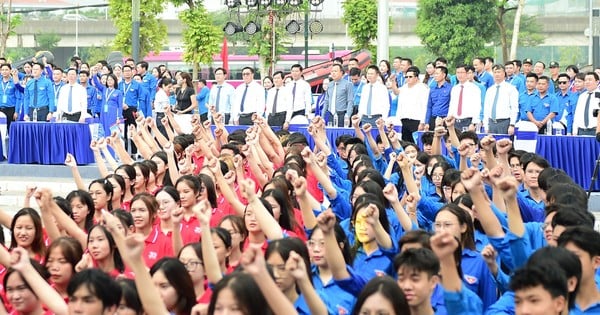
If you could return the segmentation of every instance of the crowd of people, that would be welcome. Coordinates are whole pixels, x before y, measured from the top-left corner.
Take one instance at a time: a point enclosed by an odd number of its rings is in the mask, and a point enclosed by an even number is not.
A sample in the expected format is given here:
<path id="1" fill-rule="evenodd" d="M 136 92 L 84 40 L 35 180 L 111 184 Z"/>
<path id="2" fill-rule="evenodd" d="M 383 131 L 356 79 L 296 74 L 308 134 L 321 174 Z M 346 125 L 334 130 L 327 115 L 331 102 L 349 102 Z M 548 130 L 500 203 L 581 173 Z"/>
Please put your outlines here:
<path id="1" fill-rule="evenodd" d="M 542 156 L 513 149 L 511 140 L 476 134 L 478 123 L 489 132 L 511 133 L 517 120 L 528 119 L 543 129 L 548 120 L 565 121 L 578 131 L 595 127 L 598 121 L 592 113 L 599 76 L 592 72 L 570 78 L 574 85 L 563 91 L 565 76 L 558 74 L 558 91 L 572 96 L 565 102 L 553 106 L 552 78 L 530 73 L 521 81 L 514 62 L 491 66 L 493 75 L 485 71 L 485 58 L 476 58 L 472 66 L 459 65 L 450 77 L 441 57 L 429 67 L 423 83 L 409 58 L 396 58 L 393 68 L 386 62 L 366 67 L 364 83 L 356 60 L 334 62 L 326 91 L 313 105 L 309 84 L 302 78 L 302 66 L 293 65 L 287 83 L 284 72 L 275 72 L 267 90 L 254 80 L 254 69 L 243 68 L 244 83 L 235 88 L 225 81 L 226 69 L 215 69 L 216 83 L 209 89 L 201 79 L 197 90 L 188 73 L 179 73 L 176 83 L 159 67 L 154 81 L 146 63 L 109 66 L 101 63 L 87 68 L 76 59 L 65 75 L 70 86 L 90 84 L 97 92 L 80 110 L 103 120 L 105 135 L 90 143 L 101 177 L 88 183 L 80 176 L 74 155 L 65 157 L 78 189 L 65 196 L 56 196 L 48 189 L 27 188 L 24 206 L 14 216 L 0 210 L 0 224 L 10 229 L 10 243 L 0 247 L 2 312 L 14 314 L 422 314 L 600 314 L 600 234 L 594 230 L 594 215 L 588 211 L 587 194 L 564 171 L 552 167 Z M 72 106 L 75 93 L 63 86 L 55 97 L 43 80 L 47 65 L 33 63 L 33 76 L 24 86 L 22 105 L 16 105 L 15 118 L 45 120 L 56 118 L 79 121 L 71 106 L 61 107 L 62 99 Z M 309 141 L 303 133 L 291 133 L 286 129 L 295 116 L 309 117 L 314 109 L 317 114 L 308 121 Z M 1 66 L 4 84 L 22 85 L 18 74 L 6 62 Z M 353 130 L 330 143 L 326 132 L 335 123 Z M 189 114 L 192 133 L 185 133 L 176 115 Z M 420 145 L 414 143 L 412 131 L 424 130 Z M 249 126 L 228 133 L 227 123 Z M 121 131 L 116 122 L 125 118 L 127 128 Z M 40 211 L 30 208 L 34 199 Z M 63 76 L 59 68 L 51 77 Z M 135 160 L 130 149 L 138 149 Z"/>

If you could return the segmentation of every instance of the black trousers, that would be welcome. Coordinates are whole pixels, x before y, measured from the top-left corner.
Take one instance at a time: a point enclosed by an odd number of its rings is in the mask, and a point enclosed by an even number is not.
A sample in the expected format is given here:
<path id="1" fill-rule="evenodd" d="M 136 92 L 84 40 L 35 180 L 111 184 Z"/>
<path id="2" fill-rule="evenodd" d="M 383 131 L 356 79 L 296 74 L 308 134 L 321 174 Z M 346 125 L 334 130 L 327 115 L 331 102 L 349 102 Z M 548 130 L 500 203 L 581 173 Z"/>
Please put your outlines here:
<path id="1" fill-rule="evenodd" d="M 15 107 L 0 107 L 0 112 L 4 113 L 6 115 L 7 123 L 7 134 L 9 134 L 12 121 L 14 121 Z M 1 136 L 0 138 L 1 140 Z"/>
<path id="2" fill-rule="evenodd" d="M 66 120 L 74 122 L 78 122 L 81 117 L 81 112 L 79 112 L 77 113 L 71 114 L 63 113 L 63 116 Z"/>
<path id="3" fill-rule="evenodd" d="M 239 125 L 253 125 L 252 116 L 253 114 L 251 113 L 247 113 L 249 114 L 240 114 L 239 119 Z"/>
<path id="4" fill-rule="evenodd" d="M 407 119 L 401 119 L 402 125 L 402 140 L 405 141 L 409 142 L 414 143 L 413 132 L 418 131 L 418 127 L 420 122 L 419 120 Z"/>
<path id="5" fill-rule="evenodd" d="M 137 116 L 137 108 L 133 107 L 128 107 L 128 109 L 124 110 L 123 111 L 123 116 L 125 120 L 124 137 L 125 141 L 125 147 L 127 151 L 129 148 L 129 143 L 131 142 L 130 154 L 135 154 L 137 153 L 137 149 L 134 143 L 130 141 L 129 142 L 128 133 L 128 127 L 131 125 L 136 125 L 136 121 L 135 120 Z"/>
<path id="6" fill-rule="evenodd" d="M 280 113 L 270 114 L 269 113 L 268 120 L 268 124 L 269 126 L 278 127 L 282 127 L 285 122 L 286 112 L 278 112 Z"/>

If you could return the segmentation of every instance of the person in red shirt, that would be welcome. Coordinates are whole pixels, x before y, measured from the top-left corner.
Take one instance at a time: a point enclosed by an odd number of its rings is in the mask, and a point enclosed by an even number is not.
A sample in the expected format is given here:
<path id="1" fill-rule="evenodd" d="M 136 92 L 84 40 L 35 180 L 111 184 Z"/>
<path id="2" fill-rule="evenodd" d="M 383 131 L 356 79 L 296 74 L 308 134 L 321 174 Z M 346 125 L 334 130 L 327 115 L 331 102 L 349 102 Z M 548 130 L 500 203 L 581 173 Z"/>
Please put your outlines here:
<path id="1" fill-rule="evenodd" d="M 76 272 L 75 267 L 83 255 L 83 250 L 80 243 L 72 237 L 60 237 L 52 242 L 48 249 L 45 259 L 45 266 L 50 275 L 50 282 L 52 286 L 63 298 L 67 303 L 68 301 L 67 287 L 71 279 Z"/>
<path id="2" fill-rule="evenodd" d="M 182 264 L 184 265 L 192 280 L 194 286 L 194 290 L 197 298 L 196 302 L 199 304 L 203 304 L 207 305 L 209 304 L 212 293 L 211 289 L 207 286 L 205 274 L 204 262 L 202 252 L 201 243 L 196 242 L 188 244 L 182 248 L 177 257 Z"/>
<path id="3" fill-rule="evenodd" d="M 122 201 L 121 208 L 128 211 L 130 208 L 131 199 L 133 198 L 134 188 L 133 190 L 134 181 L 136 177 L 136 173 L 134 168 L 130 165 L 126 164 L 122 164 L 115 170 L 115 174 L 119 175 L 124 179 L 125 183 L 124 196 Z"/>
<path id="4" fill-rule="evenodd" d="M 133 187 L 134 189 L 134 194 L 138 194 L 143 192 L 147 192 L 148 183 L 150 175 L 150 168 L 142 162 L 135 162 L 132 166 L 134 167 L 136 175 L 135 175 Z"/>
<path id="5" fill-rule="evenodd" d="M 88 235 L 87 251 L 79 262 L 75 267 L 77 272 L 80 272 L 85 269 L 94 268 L 98 268 L 113 277 L 125 274 L 125 266 L 112 236 L 104 226 L 100 225 L 93 226 Z"/>
<path id="6" fill-rule="evenodd" d="M 160 259 L 169 256 L 173 256 L 173 250 L 170 240 L 153 224 L 158 207 L 158 203 L 154 197 L 148 193 L 141 193 L 134 196 L 132 200 L 130 212 L 133 218 L 136 233 L 143 235 L 145 238 L 145 245 L 143 253 L 142 253 L 144 261 L 147 267 L 150 267 Z"/>
<path id="7" fill-rule="evenodd" d="M 196 176 L 190 175 L 186 175 L 179 178 L 176 183 L 176 188 L 179 194 L 180 200 L 180 207 L 183 208 L 183 217 L 181 220 L 181 232 L 183 243 L 183 245 L 199 241 L 200 237 L 200 226 L 198 221 L 192 210 L 197 203 L 200 196 L 203 191 L 201 191 L 201 185 L 200 181 Z"/>
<path id="8" fill-rule="evenodd" d="M 22 272 L 13 268 L 9 268 L 3 282 L 5 288 L 7 300 L 11 309 L 9 314 L 21 315 L 24 314 L 52 314 L 52 312 L 44 310 L 42 302 L 38 298 L 28 283 L 24 278 Z M 40 264 L 34 262 L 30 271 L 35 271 L 41 276 L 45 278 L 47 274 L 44 269 Z M 26 256 L 28 251 L 21 249 L 15 253 Z"/>
<path id="9" fill-rule="evenodd" d="M 152 281 L 159 292 L 165 306 L 170 313 L 179 315 L 190 314 L 192 308 L 196 303 L 196 297 L 194 287 L 190 276 L 183 264 L 175 258 L 170 258 L 164 257 L 154 264 L 150 270 Z"/>
<path id="10" fill-rule="evenodd" d="M 242 247 L 245 240 L 248 234 L 244 225 L 244 221 L 241 217 L 234 215 L 229 215 L 224 217 L 219 224 L 219 228 L 220 227 L 228 231 L 231 236 L 231 251 L 229 257 L 229 263 L 230 269 L 235 269 L 239 264 L 242 254 Z"/>
<path id="11" fill-rule="evenodd" d="M 10 230 L 11 238 L 10 250 L 11 250 L 17 247 L 22 247 L 28 251 L 30 258 L 42 263 L 46 252 L 46 244 L 44 238 L 44 230 L 42 226 L 42 220 L 37 211 L 31 208 L 24 208 L 19 210 L 12 219 Z"/>
<path id="12" fill-rule="evenodd" d="M 94 224 L 93 220 L 94 216 L 94 206 L 93 201 L 90 194 L 83 190 L 74 190 L 67 195 L 66 200 L 70 203 L 72 212 L 71 217 L 78 226 L 82 231 L 87 232 Z"/>

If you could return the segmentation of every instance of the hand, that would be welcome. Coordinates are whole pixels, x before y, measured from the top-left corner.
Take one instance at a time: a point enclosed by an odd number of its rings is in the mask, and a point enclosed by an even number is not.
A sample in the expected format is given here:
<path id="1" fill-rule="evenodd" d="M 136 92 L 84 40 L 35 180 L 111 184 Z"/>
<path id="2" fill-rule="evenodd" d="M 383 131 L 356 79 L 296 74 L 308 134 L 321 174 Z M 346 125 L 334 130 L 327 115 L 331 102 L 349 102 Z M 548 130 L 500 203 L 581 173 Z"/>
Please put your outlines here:
<path id="1" fill-rule="evenodd" d="M 51 120 L 53 116 L 52 117 L 52 113 L 48 113 L 46 119 L 46 121 L 50 121 Z"/>
<path id="2" fill-rule="evenodd" d="M 336 218 L 335 214 L 330 210 L 332 209 L 327 209 L 327 210 L 318 215 L 316 219 L 317 220 L 317 224 L 320 230 L 325 234 L 329 233 L 333 233 L 334 227 L 336 222 Z"/>
<path id="3" fill-rule="evenodd" d="M 192 308 L 191 313 L 191 315 L 206 315 L 208 314 L 208 310 L 209 304 L 197 304 Z"/>
<path id="4" fill-rule="evenodd" d="M 511 176 L 507 176 L 497 181 L 496 184 L 497 187 L 500 191 L 502 195 L 505 200 L 512 198 L 516 198 L 517 188 L 518 190 L 519 185 L 518 181 L 515 178 Z"/>
<path id="5" fill-rule="evenodd" d="M 389 155 L 389 159 L 388 160 L 389 162 L 393 162 L 396 161 L 397 155 L 395 152 L 391 152 Z"/>
<path id="6" fill-rule="evenodd" d="M 492 273 L 493 275 L 497 275 L 498 268 L 496 260 L 497 257 L 497 253 L 491 244 L 488 244 L 482 249 L 481 254 L 485 262 Z"/>
<path id="7" fill-rule="evenodd" d="M 378 118 L 376 121 L 376 123 L 377 129 L 382 130 L 384 129 L 385 125 L 385 120 L 384 122 L 383 118 Z"/>
<path id="8" fill-rule="evenodd" d="M 374 226 L 379 223 L 379 212 L 378 207 L 372 204 L 368 204 L 366 211 L 364 212 L 362 216 L 369 225 Z"/>
<path id="9" fill-rule="evenodd" d="M 443 126 L 436 126 L 434 131 L 434 135 L 437 137 L 441 137 L 440 138 L 446 135 L 447 131 Z"/>
<path id="10" fill-rule="evenodd" d="M 498 155 L 504 155 L 508 154 L 508 153 L 512 147 L 512 143 L 509 139 L 505 138 L 503 139 L 501 139 L 496 142 L 496 150 Z"/>
<path id="11" fill-rule="evenodd" d="M 470 147 L 468 144 L 464 143 L 460 145 L 459 145 L 458 149 L 457 147 L 458 152 L 461 157 L 462 158 L 466 158 L 469 152 Z"/>
<path id="12" fill-rule="evenodd" d="M 367 123 L 365 124 L 363 124 L 362 129 L 366 134 L 370 134 L 370 133 L 372 129 L 372 128 L 371 124 Z"/>
<path id="13" fill-rule="evenodd" d="M 397 157 L 396 160 L 398 164 L 401 169 L 408 169 L 411 165 L 411 161 L 410 163 L 409 159 L 404 152 L 400 152 Z"/>
<path id="14" fill-rule="evenodd" d="M 185 210 L 181 207 L 178 207 L 171 211 L 171 218 L 173 225 L 179 227 L 180 224 L 183 217 L 184 211 Z"/>
<path id="15" fill-rule="evenodd" d="M 456 121 L 454 117 L 453 116 L 449 116 L 445 118 L 445 123 L 447 127 L 449 130 L 454 128 L 455 121 Z"/>
<path id="16" fill-rule="evenodd" d="M 309 147 L 305 147 L 301 152 L 301 155 L 306 164 L 312 164 L 314 161 L 314 155 L 312 151 Z"/>
<path id="17" fill-rule="evenodd" d="M 194 214 L 198 219 L 200 222 L 201 226 L 207 227 L 210 223 L 211 216 L 212 214 L 212 210 L 209 203 L 205 200 L 203 200 L 196 204 L 192 209 Z"/>
<path id="18" fill-rule="evenodd" d="M 357 115 L 353 115 L 351 118 L 352 126 L 355 128 L 359 128 L 360 120 L 361 120 L 359 116 Z"/>
<path id="19" fill-rule="evenodd" d="M 37 189 L 37 186 L 29 185 L 27 185 L 25 192 L 25 197 L 28 199 L 32 197 L 34 193 Z"/>
<path id="20" fill-rule="evenodd" d="M 125 239 L 125 251 L 121 255 L 126 259 L 130 261 L 141 260 L 145 245 L 145 238 L 142 234 L 136 233 L 132 233 L 127 235 Z"/>
<path id="21" fill-rule="evenodd" d="M 136 129 L 135 125 L 129 125 L 128 128 L 128 138 L 133 139 L 136 134 Z"/>
<path id="22" fill-rule="evenodd" d="M 294 192 L 296 196 L 301 197 L 305 195 L 306 194 L 307 184 L 306 179 L 303 177 L 297 177 L 293 182 Z"/>
<path id="23" fill-rule="evenodd" d="M 163 146 L 163 151 L 168 154 L 173 154 L 174 150 L 174 146 L 170 141 Z"/>
<path id="24" fill-rule="evenodd" d="M 163 126 L 168 127 L 169 125 L 169 121 L 167 117 L 166 116 L 162 118 L 160 119 L 162 120 L 160 120 Z"/>
<path id="25" fill-rule="evenodd" d="M 395 130 L 391 130 L 388 134 L 389 141 L 392 143 L 396 142 L 398 141 L 397 132 L 396 134 Z"/>
<path id="26" fill-rule="evenodd" d="M 123 110 L 127 110 L 129 108 L 128 105 L 124 104 L 122 107 Z"/>
<path id="27" fill-rule="evenodd" d="M 35 199 L 41 210 L 43 210 L 50 209 L 51 205 L 54 201 L 53 199 L 52 192 L 47 188 L 43 188 L 41 189 L 36 191 L 33 195 Z"/>
<path id="28" fill-rule="evenodd" d="M 149 126 L 153 126 L 152 125 L 154 121 L 152 117 L 147 117 L 145 120 L 145 125 Z"/>
<path id="29" fill-rule="evenodd" d="M 476 169 L 471 168 L 464 170 L 461 174 L 461 181 L 466 190 L 470 192 L 476 189 L 481 189 L 483 185 L 481 173 Z"/>
<path id="30" fill-rule="evenodd" d="M 436 117 L 435 122 L 435 126 L 437 130 L 437 127 L 443 126 L 444 122 L 444 119 L 440 117 Z"/>
<path id="31" fill-rule="evenodd" d="M 480 164 L 481 160 L 481 154 L 479 153 L 474 153 L 474 154 L 470 156 L 471 165 L 475 167 L 476 167 Z"/>
<path id="32" fill-rule="evenodd" d="M 98 138 L 97 145 L 100 150 L 105 150 L 107 147 L 107 140 L 106 142 L 105 138 L 100 138 L 99 140 Z"/>
<path id="33" fill-rule="evenodd" d="M 266 265 L 263 252 L 259 247 L 250 246 L 243 252 L 241 257 L 240 262 L 246 272 L 253 276 L 258 276 L 266 271 Z"/>
<path id="34" fill-rule="evenodd" d="M 394 184 L 389 183 L 384 187 L 383 192 L 384 196 L 390 203 L 394 203 L 399 201 L 398 192 Z"/>
<path id="35" fill-rule="evenodd" d="M 508 131 L 508 135 L 512 135 L 510 136 L 514 135 L 514 126 L 509 126 L 507 133 Z"/>
<path id="36" fill-rule="evenodd" d="M 498 181 L 502 179 L 504 175 L 504 170 L 502 164 L 498 164 L 488 172 L 488 179 L 493 185 L 497 185 Z"/>
<path id="37" fill-rule="evenodd" d="M 20 272 L 24 272 L 27 268 L 31 266 L 31 264 L 29 254 L 26 249 L 25 249 L 21 247 L 15 247 L 14 249 L 13 247 L 10 257 L 10 267 Z"/>
<path id="38" fill-rule="evenodd" d="M 327 165 L 327 158 L 326 154 L 322 151 L 320 151 L 315 157 L 315 161 L 320 168 L 325 169 L 326 169 Z"/>
<path id="39" fill-rule="evenodd" d="M 430 124 L 424 124 L 423 131 L 429 131 L 430 126 L 428 125 Z"/>
<path id="40" fill-rule="evenodd" d="M 486 135 L 488 136 L 483 137 L 480 142 L 481 149 L 484 151 L 488 151 L 492 150 L 493 146 L 495 145 L 496 141 L 494 137 L 490 135 Z"/>
<path id="41" fill-rule="evenodd" d="M 86 252 L 82 256 L 82 257 L 78 263 L 76 264 L 75 269 L 76 272 L 80 272 L 86 269 L 90 269 L 94 268 L 93 260 L 90 254 Z"/>
<path id="42" fill-rule="evenodd" d="M 65 165 L 69 166 L 69 167 L 73 168 L 77 167 L 77 162 L 75 158 L 72 154 L 68 153 L 67 154 L 65 161 Z M 97 151 L 96 149 L 95 151 Z"/>
<path id="43" fill-rule="evenodd" d="M 406 198 L 406 205 L 407 209 L 413 210 L 416 211 L 418 203 L 419 203 L 420 199 L 421 199 L 419 194 L 417 193 L 410 193 Z"/>
<path id="44" fill-rule="evenodd" d="M 303 280 L 307 280 L 308 276 L 306 267 L 305 263 L 303 259 L 299 254 L 294 251 L 291 251 L 285 265 L 286 270 L 290 272 L 291 276 L 297 281 Z"/>
<path id="45" fill-rule="evenodd" d="M 233 158 L 233 161 L 235 169 L 237 169 L 241 168 L 243 163 L 243 159 L 241 155 L 240 154 L 236 154 Z"/>
<path id="46" fill-rule="evenodd" d="M 433 251 L 438 257 L 441 260 L 445 258 L 453 258 L 455 250 L 457 249 L 460 244 L 456 238 L 448 230 L 444 230 L 433 235 L 430 239 L 430 243 Z"/>
<path id="47" fill-rule="evenodd" d="M 248 201 L 248 203 L 252 203 L 257 198 L 255 192 L 255 187 L 254 182 L 250 179 L 239 180 L 240 191 L 241 190 L 242 197 Z"/>

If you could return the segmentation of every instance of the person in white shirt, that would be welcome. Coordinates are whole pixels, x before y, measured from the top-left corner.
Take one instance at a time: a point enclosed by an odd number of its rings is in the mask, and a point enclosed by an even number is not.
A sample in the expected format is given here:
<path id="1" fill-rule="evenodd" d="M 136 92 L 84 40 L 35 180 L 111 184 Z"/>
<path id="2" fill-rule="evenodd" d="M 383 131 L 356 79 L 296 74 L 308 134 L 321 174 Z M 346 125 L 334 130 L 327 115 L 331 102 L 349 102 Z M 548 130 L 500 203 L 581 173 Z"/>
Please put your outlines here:
<path id="1" fill-rule="evenodd" d="M 231 117 L 235 125 L 253 125 L 252 119 L 253 113 L 262 116 L 265 106 L 265 91 L 262 85 L 258 83 L 254 80 L 254 69 L 250 67 L 246 67 L 242 69 L 242 77 L 244 82 L 235 89 L 231 113 Z"/>
<path id="2" fill-rule="evenodd" d="M 404 73 L 404 85 L 398 89 L 399 93 L 398 100 L 398 107 L 396 113 L 402 124 L 402 140 L 414 143 L 413 133 L 416 131 L 420 131 L 424 130 L 427 107 L 429 95 L 429 89 L 427 85 L 419 81 L 419 70 L 417 67 L 411 66 Z"/>
<path id="3" fill-rule="evenodd" d="M 219 67 L 214 72 L 216 84 L 213 84 L 210 91 L 208 103 L 209 107 L 211 106 L 215 106 L 215 110 L 219 113 L 224 114 L 225 122 L 224 120 L 225 125 L 230 123 L 230 117 L 235 89 L 230 83 L 224 82 L 228 71 L 223 68 Z M 210 120 L 211 114 L 210 109 L 208 114 Z"/>
<path id="4" fill-rule="evenodd" d="M 166 138 L 167 134 L 164 124 L 163 126 L 161 119 L 165 117 L 165 108 L 169 107 L 170 105 L 169 93 L 172 85 L 172 79 L 164 77 L 159 82 L 159 88 L 156 93 L 155 98 L 154 105 L 154 109 L 153 109 L 156 114 L 156 118 L 155 122 L 158 129 Z"/>
<path id="5" fill-rule="evenodd" d="M 307 116 L 311 113 L 312 107 L 312 91 L 309 83 L 302 78 L 302 73 L 303 67 L 299 64 L 292 65 L 290 74 L 293 81 L 286 85 L 290 89 L 292 108 L 292 113 L 291 117 L 298 116 L 298 115 Z"/>
<path id="6" fill-rule="evenodd" d="M 281 127 L 286 130 L 289 128 L 289 122 L 292 116 L 291 97 L 291 90 L 283 86 L 283 71 L 278 71 L 273 74 L 273 81 L 274 85 L 267 93 L 266 108 L 265 113 L 267 117 L 267 121 L 269 126 Z"/>
<path id="7" fill-rule="evenodd" d="M 456 67 L 456 77 L 458 82 L 459 83 L 452 88 L 451 93 L 448 115 L 455 118 L 455 122 L 454 127 L 460 131 L 474 131 L 476 124 L 480 123 L 481 99 L 481 89 L 473 83 L 468 81 L 466 65 L 463 64 Z"/>
<path id="8" fill-rule="evenodd" d="M 574 111 L 572 132 L 576 135 L 588 135 L 592 136 L 596 134 L 596 125 L 597 119 L 593 115 L 593 110 L 599 108 L 599 100 L 596 96 L 596 93 L 600 92 L 598 88 L 599 77 L 597 73 L 592 72 L 585 73 L 584 86 L 587 91 L 580 94 Z"/>
<path id="9" fill-rule="evenodd" d="M 64 85 L 60 90 L 57 99 L 57 112 L 59 118 L 75 122 L 84 122 L 86 116 L 82 114 L 87 112 L 87 90 L 77 82 L 77 71 L 73 68 L 69 68 L 67 74 L 68 84 Z"/>
<path id="10" fill-rule="evenodd" d="M 493 70 L 494 84 L 488 88 L 485 97 L 483 122 L 486 133 L 505 134 L 514 135 L 514 125 L 517 118 L 519 107 L 518 100 L 519 94 L 516 88 L 511 84 L 505 81 L 505 71 L 503 65 L 497 64 L 491 69 Z"/>
<path id="11" fill-rule="evenodd" d="M 363 86 L 362 92 L 358 109 L 358 114 L 361 118 L 361 123 L 364 124 L 368 123 L 374 126 L 377 119 L 381 118 L 385 119 L 388 117 L 390 106 L 389 94 L 386 86 L 382 82 L 377 79 L 382 77 L 378 67 L 374 65 L 372 65 L 367 68 L 366 74 L 368 83 Z"/>

